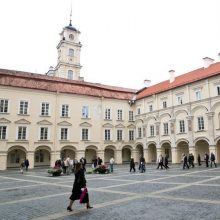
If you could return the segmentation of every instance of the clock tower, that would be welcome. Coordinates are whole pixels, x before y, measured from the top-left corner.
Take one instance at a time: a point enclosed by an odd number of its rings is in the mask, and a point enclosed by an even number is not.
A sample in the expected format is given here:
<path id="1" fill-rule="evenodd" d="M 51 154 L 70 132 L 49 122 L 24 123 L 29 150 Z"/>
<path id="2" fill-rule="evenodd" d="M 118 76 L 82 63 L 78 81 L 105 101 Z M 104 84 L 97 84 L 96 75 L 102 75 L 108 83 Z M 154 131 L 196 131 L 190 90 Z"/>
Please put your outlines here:
<path id="1" fill-rule="evenodd" d="M 57 47 L 58 53 L 58 60 L 57 65 L 55 68 L 55 76 L 73 80 L 81 80 L 84 79 L 80 77 L 80 70 L 82 66 L 80 64 L 80 53 L 82 45 L 81 44 L 79 40 L 80 31 L 76 29 L 76 28 L 72 26 L 72 21 L 70 18 L 70 22 L 68 26 L 64 27 L 61 33 L 60 34 L 60 41 Z"/>

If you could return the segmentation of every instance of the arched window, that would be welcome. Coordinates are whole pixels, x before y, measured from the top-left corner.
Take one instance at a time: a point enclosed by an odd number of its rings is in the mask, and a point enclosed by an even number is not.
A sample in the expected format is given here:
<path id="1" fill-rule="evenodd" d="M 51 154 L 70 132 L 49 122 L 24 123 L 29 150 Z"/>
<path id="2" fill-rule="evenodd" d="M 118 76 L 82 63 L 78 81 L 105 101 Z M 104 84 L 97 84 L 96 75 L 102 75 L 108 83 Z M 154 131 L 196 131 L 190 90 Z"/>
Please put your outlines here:
<path id="1" fill-rule="evenodd" d="M 67 78 L 72 80 L 73 78 L 73 71 L 72 70 L 68 70 L 68 74 Z"/>
<path id="2" fill-rule="evenodd" d="M 73 57 L 74 55 L 74 50 L 73 49 L 69 49 L 69 56 Z"/>
<path id="3" fill-rule="evenodd" d="M 69 37 L 70 40 L 73 40 L 74 38 L 73 34 L 70 34 Z"/>

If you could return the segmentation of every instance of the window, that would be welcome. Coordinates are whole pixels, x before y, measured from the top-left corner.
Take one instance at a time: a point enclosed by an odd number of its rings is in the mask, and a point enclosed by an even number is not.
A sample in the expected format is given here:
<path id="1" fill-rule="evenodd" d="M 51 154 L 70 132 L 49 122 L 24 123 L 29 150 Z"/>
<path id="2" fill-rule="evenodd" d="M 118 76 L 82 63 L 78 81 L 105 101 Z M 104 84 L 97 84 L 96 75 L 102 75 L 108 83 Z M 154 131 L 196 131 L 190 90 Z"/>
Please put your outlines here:
<path id="1" fill-rule="evenodd" d="M 134 130 L 129 130 L 129 141 L 133 141 L 134 139 Z"/>
<path id="2" fill-rule="evenodd" d="M 129 111 L 129 121 L 134 121 L 134 115 L 133 111 Z"/>
<path id="3" fill-rule="evenodd" d="M 61 128 L 61 140 L 67 140 L 68 138 L 68 128 Z"/>
<path id="4" fill-rule="evenodd" d="M 72 70 L 68 70 L 68 74 L 67 78 L 71 80 L 73 80 L 73 71 Z"/>
<path id="5" fill-rule="evenodd" d="M 183 104 L 182 96 L 177 96 L 177 104 L 179 105 Z"/>
<path id="6" fill-rule="evenodd" d="M 6 99 L 0 99 L 0 113 L 8 113 L 8 100 Z"/>
<path id="7" fill-rule="evenodd" d="M 118 120 L 122 120 L 122 110 L 120 109 L 118 109 L 117 114 L 117 118 Z"/>
<path id="8" fill-rule="evenodd" d="M 110 120 L 111 118 L 111 109 L 110 108 L 106 108 L 105 111 L 105 119 Z"/>
<path id="9" fill-rule="evenodd" d="M 142 131 L 141 127 L 138 127 L 138 138 L 141 138 L 142 136 Z"/>
<path id="10" fill-rule="evenodd" d="M 46 127 L 41 127 L 40 130 L 40 140 L 48 140 L 48 128 Z"/>
<path id="11" fill-rule="evenodd" d="M 122 140 L 122 136 L 123 132 L 122 130 L 117 130 L 117 140 L 120 141 Z"/>
<path id="12" fill-rule="evenodd" d="M 153 105 L 149 105 L 149 112 L 152 112 L 153 110 Z"/>
<path id="13" fill-rule="evenodd" d="M 138 107 L 137 112 L 138 115 L 141 114 L 141 109 L 139 108 Z"/>
<path id="14" fill-rule="evenodd" d="M 111 140 L 111 130 L 109 129 L 105 129 L 105 140 L 107 141 Z"/>
<path id="15" fill-rule="evenodd" d="M 68 117 L 69 115 L 69 105 L 65 104 L 63 104 L 61 110 L 61 116 L 64 117 Z"/>
<path id="16" fill-rule="evenodd" d="M 179 127 L 180 131 L 179 129 L 180 133 L 185 133 L 185 124 L 184 120 L 180 120 L 179 123 Z"/>
<path id="17" fill-rule="evenodd" d="M 20 103 L 19 114 L 26 115 L 27 115 L 28 111 L 28 102 L 26 101 L 20 101 Z"/>
<path id="18" fill-rule="evenodd" d="M 84 128 L 82 130 L 82 140 L 88 140 L 88 129 Z"/>
<path id="19" fill-rule="evenodd" d="M 164 124 L 164 135 L 168 135 L 168 123 L 164 123 L 163 126 Z"/>
<path id="20" fill-rule="evenodd" d="M 195 90 L 195 95 L 196 101 L 201 100 L 201 90 L 197 90 L 196 92 Z"/>
<path id="21" fill-rule="evenodd" d="M 154 136 L 154 125 L 150 125 L 150 136 Z"/>
<path id="22" fill-rule="evenodd" d="M 82 109 L 82 118 L 89 118 L 89 107 L 87 106 L 83 106 Z"/>
<path id="23" fill-rule="evenodd" d="M 74 55 L 74 49 L 69 49 L 69 56 L 73 57 Z"/>
<path id="24" fill-rule="evenodd" d="M 200 131 L 204 130 L 204 120 L 202 116 L 200 117 L 198 117 L 198 130 Z"/>
<path id="25" fill-rule="evenodd" d="M 26 137 L 27 127 L 21 126 L 18 127 L 18 132 L 17 139 L 20 140 L 26 140 Z"/>
<path id="26" fill-rule="evenodd" d="M 167 101 L 164 101 L 162 102 L 163 108 L 167 108 Z"/>
<path id="27" fill-rule="evenodd" d="M 73 34 L 70 34 L 69 37 L 70 40 L 73 40 L 74 38 Z"/>
<path id="28" fill-rule="evenodd" d="M 0 126 L 0 140 L 5 140 L 6 138 L 6 133 L 7 127 L 5 126 Z"/>
<path id="29" fill-rule="evenodd" d="M 49 116 L 49 103 L 43 102 L 41 108 L 41 116 Z"/>
<path id="30" fill-rule="evenodd" d="M 217 88 L 217 95 L 220 95 L 220 85 L 218 85 Z"/>

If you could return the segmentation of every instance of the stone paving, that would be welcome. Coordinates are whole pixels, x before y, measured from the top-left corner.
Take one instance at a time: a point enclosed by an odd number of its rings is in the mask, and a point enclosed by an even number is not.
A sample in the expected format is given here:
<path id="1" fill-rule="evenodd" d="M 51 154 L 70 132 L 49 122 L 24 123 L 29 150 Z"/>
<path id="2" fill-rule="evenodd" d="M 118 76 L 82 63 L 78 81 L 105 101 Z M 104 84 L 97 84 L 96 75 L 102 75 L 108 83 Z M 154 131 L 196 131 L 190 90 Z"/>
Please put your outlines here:
<path id="1" fill-rule="evenodd" d="M 180 165 L 174 165 L 168 170 L 157 170 L 155 165 L 146 165 L 146 173 L 129 173 L 129 165 L 119 165 L 114 167 L 114 173 L 105 175 L 97 174 L 87 174 L 86 177 L 91 203 L 94 208 L 90 210 L 86 210 L 85 206 L 76 201 L 73 206 L 74 212 L 67 212 L 68 199 L 71 193 L 74 175 L 67 176 L 53 177 L 48 176 L 47 169 L 36 169 L 20 174 L 18 170 L 0 171 L 0 220 L 27 220 L 31 219 L 38 220 L 47 220 L 51 219 L 68 220 L 72 219 L 83 220 L 116 220 L 161 219 L 180 220 L 187 219 L 198 220 L 196 219 L 220 220 L 220 168 L 215 168 L 197 167 L 187 170 L 182 170 Z"/>

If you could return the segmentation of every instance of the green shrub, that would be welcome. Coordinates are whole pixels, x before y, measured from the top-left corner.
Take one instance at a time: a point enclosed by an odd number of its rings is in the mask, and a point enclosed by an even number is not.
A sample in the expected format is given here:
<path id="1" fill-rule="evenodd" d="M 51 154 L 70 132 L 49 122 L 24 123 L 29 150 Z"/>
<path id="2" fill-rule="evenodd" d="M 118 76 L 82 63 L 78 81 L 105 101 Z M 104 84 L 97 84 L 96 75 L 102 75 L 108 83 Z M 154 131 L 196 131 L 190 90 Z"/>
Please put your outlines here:
<path id="1" fill-rule="evenodd" d="M 52 168 L 48 170 L 48 173 L 52 175 L 53 176 L 60 176 L 62 172 L 62 169 L 58 168 Z"/>

